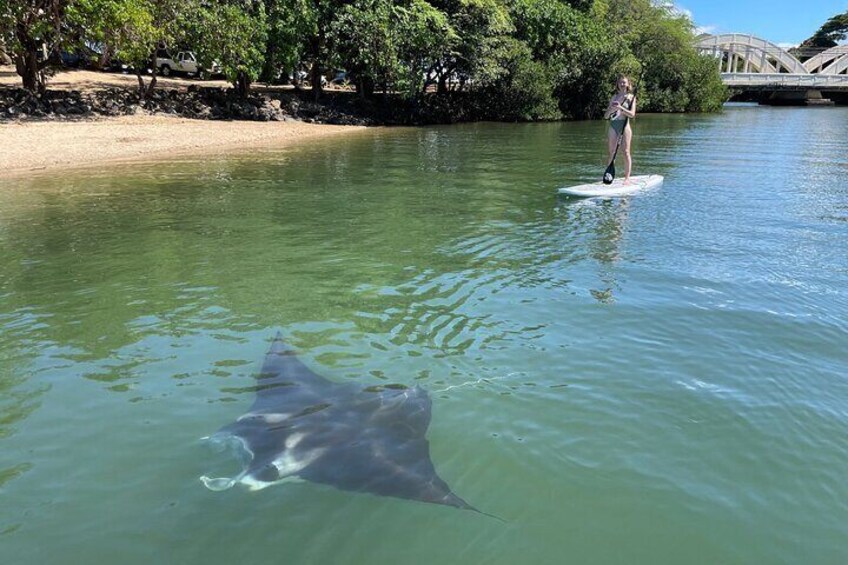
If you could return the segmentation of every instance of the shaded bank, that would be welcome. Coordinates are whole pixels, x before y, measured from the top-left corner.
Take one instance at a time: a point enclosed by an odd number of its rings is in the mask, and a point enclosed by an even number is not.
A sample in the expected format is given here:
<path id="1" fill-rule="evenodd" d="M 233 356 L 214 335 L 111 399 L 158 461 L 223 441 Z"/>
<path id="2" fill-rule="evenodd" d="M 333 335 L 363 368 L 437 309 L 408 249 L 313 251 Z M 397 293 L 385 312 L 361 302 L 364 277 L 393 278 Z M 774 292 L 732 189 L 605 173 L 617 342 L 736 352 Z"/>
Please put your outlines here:
<path id="1" fill-rule="evenodd" d="M 172 115 L 193 119 L 271 121 L 299 120 L 314 123 L 345 125 L 414 125 L 445 124 L 478 121 L 495 121 L 518 122 L 542 120 L 543 116 L 522 111 L 519 100 L 493 95 L 491 91 L 431 93 L 410 100 L 400 95 L 388 94 L 365 99 L 350 91 L 326 91 L 317 103 L 309 91 L 283 91 L 256 92 L 241 98 L 233 89 L 192 85 L 185 89 L 161 89 L 154 91 L 148 100 L 141 99 L 134 89 L 110 88 L 102 90 L 49 90 L 38 96 L 20 88 L 0 88 L 0 120 L 51 119 L 130 115 L 149 113 Z"/>

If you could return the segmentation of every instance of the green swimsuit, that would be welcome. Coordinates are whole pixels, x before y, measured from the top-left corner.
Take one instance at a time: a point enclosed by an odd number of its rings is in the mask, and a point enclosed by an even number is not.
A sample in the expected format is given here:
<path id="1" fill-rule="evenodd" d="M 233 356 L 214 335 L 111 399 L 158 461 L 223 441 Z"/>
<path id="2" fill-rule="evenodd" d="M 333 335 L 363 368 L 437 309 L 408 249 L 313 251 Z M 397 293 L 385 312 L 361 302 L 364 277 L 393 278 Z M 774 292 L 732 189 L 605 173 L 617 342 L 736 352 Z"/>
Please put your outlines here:
<path id="1" fill-rule="evenodd" d="M 617 111 L 610 119 L 610 127 L 620 136 L 623 132 L 626 126 L 628 118 L 626 116 L 620 117 Z M 632 106 L 632 95 L 628 94 L 625 99 L 622 105 L 629 110 Z"/>

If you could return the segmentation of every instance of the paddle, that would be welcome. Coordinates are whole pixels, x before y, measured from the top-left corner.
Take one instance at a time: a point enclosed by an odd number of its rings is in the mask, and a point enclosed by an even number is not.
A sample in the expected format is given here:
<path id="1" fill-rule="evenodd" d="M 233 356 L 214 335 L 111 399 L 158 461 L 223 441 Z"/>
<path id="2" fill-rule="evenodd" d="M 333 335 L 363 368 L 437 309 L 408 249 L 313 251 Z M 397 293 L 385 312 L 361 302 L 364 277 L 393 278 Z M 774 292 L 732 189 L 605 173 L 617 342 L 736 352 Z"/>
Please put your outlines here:
<path id="1" fill-rule="evenodd" d="M 625 131 L 628 123 L 628 119 L 625 115 L 624 126 L 622 129 L 622 133 L 618 136 L 618 140 L 611 160 L 602 178 L 602 182 L 607 185 L 612 184 L 615 178 L 615 160 L 625 134 Z M 637 84 L 633 91 L 628 109 L 632 106 L 636 96 L 636 92 L 638 88 L 638 81 Z M 640 75 L 639 81 L 641 81 L 641 73 Z"/>

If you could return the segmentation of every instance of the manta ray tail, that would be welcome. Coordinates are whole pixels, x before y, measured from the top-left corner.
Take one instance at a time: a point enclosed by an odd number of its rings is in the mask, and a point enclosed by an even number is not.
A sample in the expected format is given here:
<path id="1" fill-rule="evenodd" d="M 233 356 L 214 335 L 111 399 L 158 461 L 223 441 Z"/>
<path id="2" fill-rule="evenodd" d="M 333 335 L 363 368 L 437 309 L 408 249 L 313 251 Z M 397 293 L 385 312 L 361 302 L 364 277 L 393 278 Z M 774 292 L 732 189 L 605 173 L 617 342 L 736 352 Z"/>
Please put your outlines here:
<path id="1" fill-rule="evenodd" d="M 487 517 L 495 519 L 503 523 L 507 521 L 498 516 L 482 511 L 471 505 L 461 498 L 453 493 L 449 493 L 442 503 L 447 505 L 466 510 L 469 510 Z"/>
<path id="2" fill-rule="evenodd" d="M 505 519 L 499 516 L 478 510 L 478 509 L 471 507 L 470 509 L 475 512 L 487 517 L 492 518 L 499 521 L 504 524 L 508 523 Z"/>

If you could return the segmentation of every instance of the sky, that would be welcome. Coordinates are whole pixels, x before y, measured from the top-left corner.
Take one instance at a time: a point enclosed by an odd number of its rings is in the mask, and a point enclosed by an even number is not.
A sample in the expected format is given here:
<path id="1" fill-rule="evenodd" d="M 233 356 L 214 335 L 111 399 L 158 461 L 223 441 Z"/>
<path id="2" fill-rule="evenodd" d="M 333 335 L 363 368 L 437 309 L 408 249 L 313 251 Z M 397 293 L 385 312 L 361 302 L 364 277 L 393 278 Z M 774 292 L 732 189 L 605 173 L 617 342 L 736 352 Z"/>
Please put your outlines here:
<path id="1" fill-rule="evenodd" d="M 797 45 L 817 31 L 826 21 L 835 15 L 848 12 L 848 0 L 675 0 L 675 5 L 681 10 L 689 14 L 700 31 L 713 34 L 726 33 L 749 33 L 776 44 L 786 47 Z"/>

